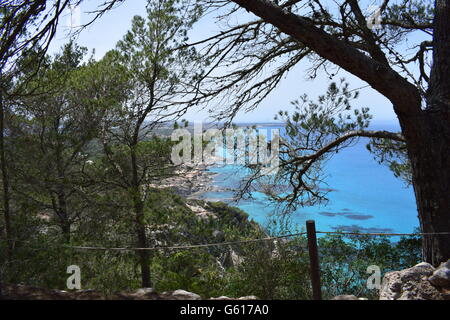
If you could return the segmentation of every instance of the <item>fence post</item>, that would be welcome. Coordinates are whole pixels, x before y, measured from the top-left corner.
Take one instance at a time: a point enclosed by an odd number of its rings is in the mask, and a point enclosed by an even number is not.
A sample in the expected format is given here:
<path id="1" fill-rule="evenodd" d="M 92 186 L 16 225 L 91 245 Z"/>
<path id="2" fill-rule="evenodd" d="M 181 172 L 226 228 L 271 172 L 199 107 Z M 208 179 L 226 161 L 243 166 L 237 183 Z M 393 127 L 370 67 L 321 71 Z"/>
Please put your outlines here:
<path id="1" fill-rule="evenodd" d="M 322 300 L 321 288 L 320 277 L 320 270 L 316 236 L 315 221 L 313 220 L 306 221 L 306 225 L 308 241 L 308 246 L 310 261 L 310 269 L 312 286 L 313 294 L 313 300 Z"/>

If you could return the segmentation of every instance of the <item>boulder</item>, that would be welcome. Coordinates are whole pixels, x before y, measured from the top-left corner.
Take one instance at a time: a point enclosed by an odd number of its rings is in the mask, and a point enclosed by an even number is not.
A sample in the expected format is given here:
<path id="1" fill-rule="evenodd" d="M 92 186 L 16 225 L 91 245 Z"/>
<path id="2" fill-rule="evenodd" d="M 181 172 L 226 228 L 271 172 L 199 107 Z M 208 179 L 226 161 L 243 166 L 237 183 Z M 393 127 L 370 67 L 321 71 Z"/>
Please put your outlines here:
<path id="1" fill-rule="evenodd" d="M 159 296 L 158 295 L 153 288 L 141 288 L 132 293 L 128 292 L 121 292 L 116 294 L 114 298 L 116 299 L 127 300 L 142 300 L 155 299 Z"/>
<path id="2" fill-rule="evenodd" d="M 258 297 L 254 296 L 246 296 L 242 297 L 235 299 L 237 298 L 232 298 L 225 296 L 219 296 L 221 297 L 213 298 L 208 299 L 211 300 L 243 300 L 241 301 L 250 300 L 259 300 Z"/>
<path id="3" fill-rule="evenodd" d="M 214 298 L 210 298 L 210 300 L 233 300 L 233 299 L 226 296 L 219 296 L 221 297 Z"/>
<path id="4" fill-rule="evenodd" d="M 259 298 L 255 296 L 251 295 L 253 296 L 247 296 L 241 297 L 237 300 L 259 300 Z"/>
<path id="5" fill-rule="evenodd" d="M 436 289 L 428 280 L 435 270 L 433 266 L 428 263 L 422 262 L 411 268 L 399 271 L 390 272 L 386 273 L 381 284 L 380 295 L 380 300 L 443 300 L 444 298 L 443 294 Z"/>
<path id="6" fill-rule="evenodd" d="M 190 292 L 183 290 L 177 290 L 171 293 L 171 294 L 175 299 L 180 300 L 201 300 L 201 299 L 200 295 Z"/>
<path id="7" fill-rule="evenodd" d="M 429 278 L 429 280 L 433 285 L 437 287 L 450 289 L 450 259 L 446 262 L 441 264 L 433 273 Z"/>
<path id="8" fill-rule="evenodd" d="M 340 295 L 335 297 L 331 300 L 359 300 L 356 296 L 352 295 Z"/>

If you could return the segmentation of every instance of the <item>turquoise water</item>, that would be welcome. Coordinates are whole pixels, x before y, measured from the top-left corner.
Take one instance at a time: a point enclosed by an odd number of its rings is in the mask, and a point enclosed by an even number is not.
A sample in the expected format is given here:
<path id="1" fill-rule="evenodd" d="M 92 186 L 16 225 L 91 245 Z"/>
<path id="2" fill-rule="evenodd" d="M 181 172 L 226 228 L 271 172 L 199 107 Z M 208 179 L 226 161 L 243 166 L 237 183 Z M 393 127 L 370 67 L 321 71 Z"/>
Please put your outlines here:
<path id="1" fill-rule="evenodd" d="M 316 228 L 321 231 L 346 230 L 358 229 L 363 232 L 390 232 L 409 233 L 419 226 L 414 195 L 412 187 L 407 187 L 403 181 L 394 177 L 392 173 L 386 166 L 378 164 L 371 154 L 366 149 L 367 139 L 361 139 L 355 146 L 342 150 L 326 163 L 324 171 L 327 175 L 326 182 L 332 191 L 328 194 L 329 202 L 325 205 L 301 208 L 291 214 L 291 222 L 300 227 L 304 226 L 306 220 L 312 219 L 316 221 Z M 236 203 L 232 200 L 234 193 L 232 189 L 237 188 L 244 174 L 243 170 L 231 165 L 212 167 L 208 170 L 217 173 L 212 184 L 222 189 L 226 188 L 231 190 L 204 193 L 203 198 L 215 201 L 223 201 L 238 207 L 247 212 L 252 219 L 264 225 L 268 222 L 270 215 L 276 212 L 276 207 L 270 204 L 263 194 L 257 192 L 253 193 L 254 200 L 242 200 Z M 394 123 L 378 123 L 371 126 L 371 129 L 398 131 L 398 126 Z"/>

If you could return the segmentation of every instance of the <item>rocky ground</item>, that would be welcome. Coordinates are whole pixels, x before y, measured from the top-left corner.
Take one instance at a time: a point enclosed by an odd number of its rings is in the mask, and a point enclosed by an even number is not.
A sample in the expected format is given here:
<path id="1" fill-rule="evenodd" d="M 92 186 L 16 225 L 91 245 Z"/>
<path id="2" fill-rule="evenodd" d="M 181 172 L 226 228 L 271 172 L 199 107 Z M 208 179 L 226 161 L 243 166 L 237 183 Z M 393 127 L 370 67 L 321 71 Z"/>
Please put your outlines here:
<path id="1" fill-rule="evenodd" d="M 413 267 L 403 270 L 390 272 L 386 273 L 383 279 L 380 290 L 380 300 L 450 300 L 450 259 L 435 269 L 431 264 L 424 262 L 420 263 Z M 342 295 L 334 298 L 333 300 L 366 300 L 363 298 L 359 298 L 353 295 Z"/>
<path id="2" fill-rule="evenodd" d="M 106 296 L 100 292 L 93 290 L 79 290 L 75 291 L 49 290 L 22 285 L 4 285 L 2 288 L 2 295 L 0 299 L 9 300 L 202 300 L 202 297 L 196 294 L 182 290 L 158 293 L 151 288 L 138 289 L 137 291 L 131 292 L 121 292 Z M 257 300 L 257 297 L 251 296 L 236 298 L 223 297 L 211 298 L 207 300 Z"/>
<path id="3" fill-rule="evenodd" d="M 399 271 L 390 272 L 385 275 L 382 284 L 380 292 L 380 300 L 450 300 L 450 259 L 446 263 L 442 263 L 439 267 L 435 268 L 428 263 L 423 262 L 411 268 Z"/>

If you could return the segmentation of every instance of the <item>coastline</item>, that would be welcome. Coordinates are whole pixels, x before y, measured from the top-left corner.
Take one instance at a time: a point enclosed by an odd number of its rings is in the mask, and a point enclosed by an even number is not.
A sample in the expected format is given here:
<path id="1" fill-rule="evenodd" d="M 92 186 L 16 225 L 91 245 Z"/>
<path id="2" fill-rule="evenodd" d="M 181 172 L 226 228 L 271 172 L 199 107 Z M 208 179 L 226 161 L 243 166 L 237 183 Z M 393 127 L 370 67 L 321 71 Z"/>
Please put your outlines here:
<path id="1" fill-rule="evenodd" d="M 172 188 L 175 193 L 187 199 L 194 199 L 205 200 L 200 196 L 207 192 L 220 191 L 217 187 L 213 185 L 214 177 L 218 174 L 208 170 L 211 165 L 201 164 L 182 164 L 174 176 L 164 179 L 159 185 L 159 187 L 168 188 Z"/>

